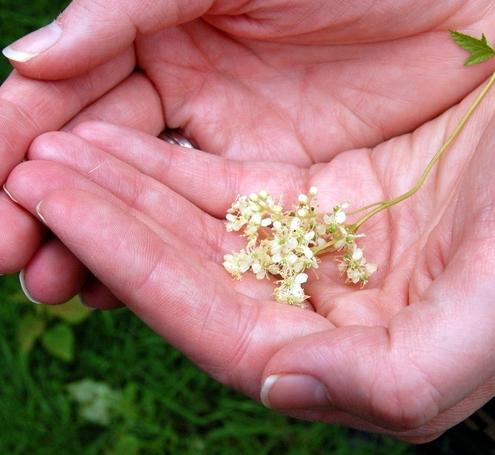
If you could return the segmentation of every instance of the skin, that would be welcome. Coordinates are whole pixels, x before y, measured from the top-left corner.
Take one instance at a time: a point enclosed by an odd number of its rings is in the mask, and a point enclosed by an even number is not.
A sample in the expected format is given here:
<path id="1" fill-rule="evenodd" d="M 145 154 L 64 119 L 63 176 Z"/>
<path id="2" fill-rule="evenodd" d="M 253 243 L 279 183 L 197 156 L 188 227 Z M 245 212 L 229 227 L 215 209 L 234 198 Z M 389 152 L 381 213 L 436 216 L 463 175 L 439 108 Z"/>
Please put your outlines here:
<path id="1" fill-rule="evenodd" d="M 331 260 L 326 260 L 307 286 L 313 311 L 283 306 L 270 301 L 271 284 L 248 278 L 234 283 L 219 265 L 223 254 L 239 247 L 239 237 L 224 233 L 221 218 L 236 195 L 265 189 L 290 201 L 313 185 L 318 186 L 322 211 L 344 200 L 357 207 L 407 191 L 470 102 L 470 92 L 493 70 L 491 62 L 466 70 L 461 63 L 465 55 L 450 42 L 445 29 L 487 30 L 493 15 L 490 2 L 439 2 L 423 17 L 420 2 L 405 2 L 395 9 L 391 3 L 382 9 L 364 2 L 348 10 L 336 3 L 333 18 L 321 17 L 320 5 L 292 2 L 246 2 L 239 17 L 233 2 L 212 4 L 203 19 L 162 31 L 143 19 L 142 31 L 153 32 L 136 40 L 136 58 L 145 73 L 140 82 L 153 82 L 150 99 L 162 101 L 163 111 L 143 113 L 153 125 L 181 126 L 206 152 L 184 150 L 130 130 L 102 124 L 81 124 L 72 133 L 50 133 L 32 142 L 28 161 L 13 170 L 5 186 L 19 205 L 35 216 L 37 204 L 47 225 L 74 256 L 63 256 L 66 262 L 77 257 L 98 281 L 91 281 L 94 298 L 111 306 L 119 300 L 217 379 L 257 399 L 264 379 L 273 374 L 303 374 L 323 383 L 331 402 L 316 407 L 287 390 L 271 390 L 268 404 L 293 416 L 346 424 L 371 431 L 385 432 L 410 442 L 429 441 L 470 414 L 495 394 L 493 349 L 494 328 L 492 271 L 493 180 L 489 171 L 492 142 L 490 97 L 469 123 L 467 130 L 437 168 L 419 195 L 366 223 L 363 244 L 367 257 L 381 267 L 365 290 L 344 286 Z M 88 68 L 83 56 L 72 71 L 55 46 L 46 54 L 16 68 L 26 74 L 50 77 Z M 47 277 L 30 272 L 32 265 L 57 264 L 57 254 L 47 256 L 51 261 L 36 260 L 46 247 L 37 250 L 24 272 L 33 295 L 42 301 Z M 81 280 L 65 277 L 65 294 L 80 290 Z M 105 117 L 110 104 L 102 100 L 88 116 Z M 114 48 L 93 58 L 98 63 L 120 51 Z M 429 119 L 466 97 L 461 103 L 434 120 Z M 24 234 L 39 228 L 33 221 Z M 32 257 L 33 246 L 23 256 Z"/>
<path id="2" fill-rule="evenodd" d="M 241 162 L 163 143 L 159 139 L 109 124 L 88 123 L 78 126 L 73 133 L 48 133 L 31 144 L 30 160 L 14 169 L 7 182 L 8 191 L 26 210 L 41 217 L 47 225 L 108 289 L 157 332 L 183 351 L 215 378 L 257 399 L 263 379 L 273 374 L 304 374 L 322 382 L 332 401 L 312 406 L 285 387 L 270 394 L 268 404 L 293 416 L 342 423 L 366 430 L 388 433 L 410 442 L 428 441 L 466 417 L 494 395 L 495 386 L 493 349 L 482 349 L 495 343 L 492 272 L 495 261 L 492 251 L 494 212 L 490 163 L 493 144 L 492 94 L 418 195 L 367 222 L 365 226 L 366 237 L 362 242 L 367 256 L 381 266 L 365 289 L 345 285 L 331 260 L 326 257 L 307 287 L 312 309 L 284 306 L 271 300 L 271 284 L 250 277 L 234 282 L 220 265 L 223 255 L 243 245 L 237 234 L 225 232 L 221 217 L 237 194 L 243 194 L 263 188 L 289 202 L 311 185 L 317 186 L 323 212 L 345 198 L 357 207 L 407 190 L 420 173 L 431 148 L 438 147 L 473 97 L 408 135 L 387 141 L 372 149 L 350 149 L 329 162 L 308 167 L 259 161 Z"/>
<path id="3" fill-rule="evenodd" d="M 460 63 L 466 56 L 444 33 L 449 28 L 478 31 L 487 30 L 493 15 L 490 2 L 429 2 L 391 2 L 326 5 L 327 14 L 321 14 L 322 5 L 317 2 L 288 1 L 252 2 L 189 2 L 177 9 L 178 4 L 150 2 L 149 8 L 142 8 L 142 2 L 118 2 L 113 6 L 89 0 L 73 2 L 59 19 L 64 32 L 61 39 L 47 51 L 25 63 L 12 63 L 23 76 L 50 79 L 68 78 L 52 82 L 30 80 L 16 73 L 0 88 L 0 145 L 0 179 L 5 179 L 12 167 L 23 158 L 27 146 L 39 134 L 64 126 L 69 129 L 84 119 L 106 120 L 157 135 L 165 125 L 182 128 L 203 150 L 237 160 L 254 159 L 285 162 L 306 166 L 326 161 L 347 149 L 371 146 L 412 130 L 457 102 L 484 80 L 494 67 L 492 62 L 466 70 Z M 0 273 L 12 273 L 24 268 L 25 285 L 34 299 L 47 303 L 60 303 L 80 292 L 89 305 L 100 307 L 117 305 L 106 290 L 95 292 L 93 280 L 89 294 L 81 277 L 88 276 L 81 264 L 57 243 L 43 244 L 44 232 L 39 223 L 4 197 L 0 198 L 0 213 L 5 221 L 0 230 Z M 128 75 L 136 61 L 145 74 Z M 59 279 L 60 269 L 67 271 L 64 281 Z M 78 75 L 89 70 L 89 76 Z"/>

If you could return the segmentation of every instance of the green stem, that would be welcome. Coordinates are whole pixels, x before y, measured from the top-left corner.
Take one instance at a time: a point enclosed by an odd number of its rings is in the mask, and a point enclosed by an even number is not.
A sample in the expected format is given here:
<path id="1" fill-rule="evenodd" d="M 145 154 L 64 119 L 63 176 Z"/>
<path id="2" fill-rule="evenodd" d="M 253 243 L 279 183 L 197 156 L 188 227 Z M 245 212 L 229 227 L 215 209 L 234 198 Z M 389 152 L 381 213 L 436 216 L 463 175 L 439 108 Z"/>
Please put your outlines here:
<path id="1" fill-rule="evenodd" d="M 406 199 L 412 196 L 419 191 L 427 179 L 432 169 L 445 152 L 458 137 L 469 120 L 495 83 L 495 73 L 493 73 L 488 82 L 464 115 L 446 141 L 435 154 L 414 186 L 410 190 L 403 194 L 394 198 L 367 206 L 352 213 L 357 213 L 375 207 L 375 208 L 365 215 L 352 225 L 352 231 L 356 232 L 362 224 L 381 211 L 401 202 Z"/>
<path id="2" fill-rule="evenodd" d="M 326 253 L 327 252 L 326 250 L 330 248 L 335 244 L 337 240 L 329 240 L 331 241 L 327 242 L 319 247 L 317 247 L 312 250 L 314 255 L 321 255 Z"/>

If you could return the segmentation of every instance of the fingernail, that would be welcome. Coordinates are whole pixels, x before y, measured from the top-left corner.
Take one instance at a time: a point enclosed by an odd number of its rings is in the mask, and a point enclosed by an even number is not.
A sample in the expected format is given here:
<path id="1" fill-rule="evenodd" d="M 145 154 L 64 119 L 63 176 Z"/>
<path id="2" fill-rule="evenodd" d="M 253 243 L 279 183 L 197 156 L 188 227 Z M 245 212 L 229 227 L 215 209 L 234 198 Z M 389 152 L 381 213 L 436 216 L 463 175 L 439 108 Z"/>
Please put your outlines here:
<path id="1" fill-rule="evenodd" d="M 44 201 L 40 201 L 37 205 L 35 209 L 37 214 L 40 219 L 45 225 L 47 224 L 45 219 L 41 212 L 41 209 L 42 203 Z"/>
<path id="2" fill-rule="evenodd" d="M 62 29 L 58 23 L 55 21 L 50 24 L 35 31 L 21 38 L 5 48 L 2 52 L 4 56 L 11 60 L 18 62 L 26 62 L 37 56 L 54 45 L 62 35 Z"/>
<path id="3" fill-rule="evenodd" d="M 38 301 L 33 298 L 28 291 L 25 283 L 25 279 L 24 270 L 20 270 L 22 271 L 19 274 L 19 279 L 22 290 L 26 297 L 29 301 L 35 304 L 40 304 L 42 303 Z"/>
<path id="4" fill-rule="evenodd" d="M 266 378 L 263 384 L 260 395 L 261 402 L 268 408 L 281 409 L 310 409 L 314 408 L 327 407 L 331 404 L 326 387 L 317 379 L 312 376 L 295 374 L 288 374 L 284 375 L 272 375 Z"/>
<path id="5" fill-rule="evenodd" d="M 6 185 L 3 185 L 3 190 L 12 201 L 17 204 L 18 202 L 12 195 L 7 188 Z"/>

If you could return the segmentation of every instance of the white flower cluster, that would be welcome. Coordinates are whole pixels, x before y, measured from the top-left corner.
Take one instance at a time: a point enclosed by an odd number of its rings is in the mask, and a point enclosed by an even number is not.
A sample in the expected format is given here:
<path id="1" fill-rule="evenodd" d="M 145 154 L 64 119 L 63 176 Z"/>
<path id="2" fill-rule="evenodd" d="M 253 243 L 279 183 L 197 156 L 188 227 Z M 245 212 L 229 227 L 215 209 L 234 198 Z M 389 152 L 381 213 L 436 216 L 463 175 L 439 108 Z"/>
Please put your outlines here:
<path id="1" fill-rule="evenodd" d="M 350 227 L 345 224 L 346 218 L 345 209 L 349 206 L 345 204 L 334 207 L 331 212 L 323 215 L 318 214 L 316 196 L 318 190 L 312 186 L 307 195 L 301 194 L 295 207 L 287 212 L 265 190 L 246 196 L 239 196 L 228 211 L 226 218 L 228 231 L 242 231 L 248 240 L 247 247 L 238 252 L 226 255 L 223 264 L 226 270 L 237 279 L 250 270 L 261 280 L 273 276 L 280 278 L 274 292 L 275 299 L 280 302 L 299 305 L 308 298 L 302 286 L 309 279 L 305 271 L 310 268 L 318 268 L 319 259 L 316 255 L 330 251 L 342 252 L 338 267 L 340 271 L 347 275 L 347 282 L 366 284 L 370 275 L 376 270 L 376 266 L 366 262 L 361 249 L 356 246 L 355 239 L 361 236 L 352 233 Z"/>

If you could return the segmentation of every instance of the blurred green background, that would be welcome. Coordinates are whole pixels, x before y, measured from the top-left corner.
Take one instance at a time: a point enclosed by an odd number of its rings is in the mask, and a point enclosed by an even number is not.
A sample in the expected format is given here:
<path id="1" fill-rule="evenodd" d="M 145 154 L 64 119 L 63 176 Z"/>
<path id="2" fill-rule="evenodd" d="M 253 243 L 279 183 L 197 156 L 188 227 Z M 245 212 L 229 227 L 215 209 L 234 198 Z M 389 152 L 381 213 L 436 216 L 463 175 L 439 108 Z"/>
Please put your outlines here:
<path id="1" fill-rule="evenodd" d="M 106 313 L 88 311 L 76 301 L 61 306 L 48 308 L 28 303 L 21 291 L 16 277 L 0 277 L 0 454 L 174 454 L 330 454 L 413 454 L 412 446 L 377 436 L 349 430 L 336 426 L 296 421 L 277 414 L 216 383 L 200 371 L 178 352 L 153 333 L 125 309 Z M 67 2 L 58 0 L 0 0 L 0 44 L 2 48 L 18 37 L 51 21 Z M 7 60 L 0 61 L 0 80 L 4 79 L 11 70 Z"/>

